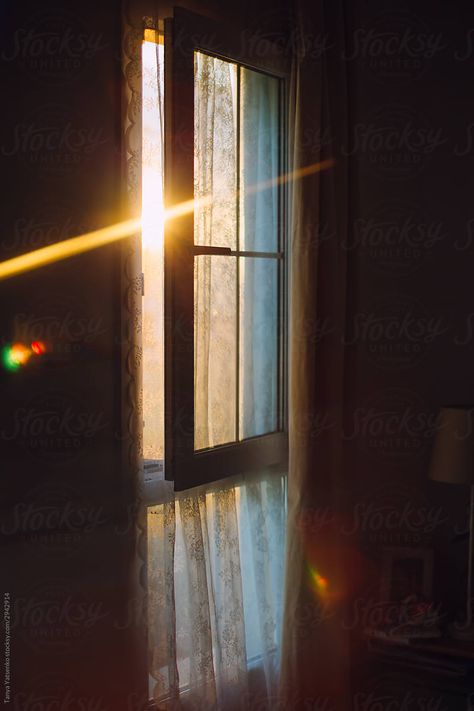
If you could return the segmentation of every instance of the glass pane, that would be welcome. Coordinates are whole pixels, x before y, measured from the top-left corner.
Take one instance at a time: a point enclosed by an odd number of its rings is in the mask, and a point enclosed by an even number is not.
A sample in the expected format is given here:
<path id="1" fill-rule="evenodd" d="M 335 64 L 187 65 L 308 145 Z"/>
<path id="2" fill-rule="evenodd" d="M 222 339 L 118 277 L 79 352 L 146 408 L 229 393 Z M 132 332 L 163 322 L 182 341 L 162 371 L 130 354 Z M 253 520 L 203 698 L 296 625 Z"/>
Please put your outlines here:
<path id="1" fill-rule="evenodd" d="M 232 257 L 211 256 L 200 256 L 195 258 L 194 292 L 195 296 L 195 442 L 195 449 L 202 449 L 235 441 L 236 437 L 237 305 L 237 271 L 236 259 Z"/>
<path id="2" fill-rule="evenodd" d="M 237 124 L 236 90 L 237 82 L 237 66 L 233 64 L 196 52 L 195 57 L 195 111 L 194 118 L 195 126 L 194 145 L 195 179 L 194 192 L 196 200 L 195 211 L 195 244 L 229 247 L 235 250 L 237 243 L 237 208 L 236 204 L 237 174 L 236 128 Z"/>
<path id="3" fill-rule="evenodd" d="M 278 426 L 277 416 L 278 404 L 278 259 L 239 258 L 240 302 L 239 407 L 239 438 L 242 439 L 276 431 Z"/>
<path id="4" fill-rule="evenodd" d="M 242 195 L 240 210 L 240 250 L 273 252 L 278 251 L 278 187 L 275 182 L 279 174 L 279 80 L 245 68 L 241 68 L 240 109 L 240 134 L 241 138 L 240 159 L 240 184 Z"/>
<path id="5" fill-rule="evenodd" d="M 146 287 L 142 305 L 143 383 L 143 455 L 145 460 L 162 460 L 164 452 L 164 343 L 163 298 L 164 276 L 163 251 L 164 231 L 163 184 L 163 85 L 164 45 L 145 41 L 142 46 L 142 115 L 143 119 L 142 142 L 142 267 Z"/>

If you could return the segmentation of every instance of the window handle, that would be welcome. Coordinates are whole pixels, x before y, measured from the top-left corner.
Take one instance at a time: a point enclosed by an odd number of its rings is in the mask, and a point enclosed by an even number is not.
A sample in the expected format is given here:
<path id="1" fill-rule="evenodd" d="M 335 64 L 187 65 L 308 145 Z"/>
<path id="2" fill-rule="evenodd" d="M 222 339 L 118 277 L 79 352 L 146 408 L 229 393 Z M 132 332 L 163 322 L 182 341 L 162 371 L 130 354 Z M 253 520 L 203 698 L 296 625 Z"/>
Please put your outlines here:
<path id="1" fill-rule="evenodd" d="M 192 248 L 193 253 L 195 256 L 204 255 L 232 255 L 232 250 L 228 247 L 206 246 L 198 245 L 194 245 Z"/>
<path id="2" fill-rule="evenodd" d="M 192 245 L 191 250 L 194 256 L 205 255 L 216 255 L 240 257 L 250 257 L 276 259 L 282 260 L 284 256 L 283 252 L 268 252 L 244 250 L 233 250 L 227 247 Z"/>

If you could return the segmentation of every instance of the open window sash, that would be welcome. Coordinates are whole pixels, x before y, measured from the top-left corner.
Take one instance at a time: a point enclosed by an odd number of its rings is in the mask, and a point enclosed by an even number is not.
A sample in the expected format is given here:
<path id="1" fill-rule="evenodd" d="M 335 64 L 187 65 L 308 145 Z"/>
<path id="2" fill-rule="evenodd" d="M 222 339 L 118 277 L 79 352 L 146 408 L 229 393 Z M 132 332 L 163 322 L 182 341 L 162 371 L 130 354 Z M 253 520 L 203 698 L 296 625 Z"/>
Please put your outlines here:
<path id="1" fill-rule="evenodd" d="M 278 85 L 278 176 L 285 172 L 284 120 L 285 82 L 287 75 L 287 59 L 278 48 L 260 37 L 257 43 L 251 41 L 248 35 L 226 30 L 220 25 L 180 8 L 175 8 L 174 17 L 165 22 L 165 206 L 168 217 L 165 230 L 165 477 L 174 481 L 175 490 L 182 490 L 243 473 L 283 464 L 287 461 L 288 443 L 286 427 L 286 334 L 285 185 L 274 183 L 278 195 L 277 244 L 274 250 L 245 250 L 240 242 L 230 246 L 216 234 L 211 244 L 195 244 L 195 87 L 196 53 L 201 52 L 247 69 L 265 73 L 276 80 Z M 210 446 L 198 446 L 195 393 L 196 305 L 195 274 L 196 260 L 203 257 L 236 260 L 247 257 L 251 259 L 268 258 L 278 291 L 276 323 L 277 357 L 276 373 L 277 389 L 274 426 L 271 431 L 240 437 L 238 412 L 235 423 L 236 434 L 232 441 Z M 239 387 L 237 382 L 235 395 L 238 409 Z M 251 56 L 257 47 L 259 56 Z"/>

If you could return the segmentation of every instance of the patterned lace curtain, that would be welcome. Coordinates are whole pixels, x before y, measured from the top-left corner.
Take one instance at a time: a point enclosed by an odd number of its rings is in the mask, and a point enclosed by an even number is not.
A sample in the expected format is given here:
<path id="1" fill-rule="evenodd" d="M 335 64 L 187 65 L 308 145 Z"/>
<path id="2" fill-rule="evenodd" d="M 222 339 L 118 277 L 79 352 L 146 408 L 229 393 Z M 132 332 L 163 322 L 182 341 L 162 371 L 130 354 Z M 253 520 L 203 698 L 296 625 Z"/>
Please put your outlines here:
<path id="1" fill-rule="evenodd" d="M 151 658 L 151 694 L 161 709 L 199 709 L 220 710 L 271 709 L 275 707 L 279 665 L 286 512 L 286 476 L 273 473 L 268 476 L 208 491 L 193 490 L 150 509 L 148 517 L 149 643 Z"/>
<path id="2" fill-rule="evenodd" d="M 150 694 L 160 709 L 204 709 L 208 711 L 263 710 L 275 708 L 279 670 L 286 513 L 286 474 L 281 472 L 266 472 L 252 478 L 229 481 L 175 495 L 169 482 L 162 482 L 160 503 L 148 510 L 148 597 L 150 673 Z M 196 242 L 210 245 L 214 235 L 217 243 L 228 247 L 235 231 L 235 175 L 236 157 L 235 134 L 235 83 L 232 65 L 202 57 L 196 71 L 200 87 L 196 116 L 198 143 L 206 148 L 197 152 L 196 196 L 221 193 L 219 205 L 196 210 Z M 200 274 L 196 295 L 196 348 L 201 354 L 197 361 L 208 365 L 196 371 L 196 407 L 204 427 L 197 432 L 198 446 L 209 446 L 233 438 L 235 430 L 235 405 L 227 391 L 230 387 L 225 370 L 219 368 L 223 353 L 232 350 L 236 305 L 226 298 L 225 283 L 232 280 L 232 260 L 201 258 L 197 265 Z M 145 430 L 145 454 L 152 459 L 160 459 L 160 418 L 153 414 L 161 402 L 157 389 L 162 378 L 158 363 L 154 363 L 154 381 L 144 391 L 144 419 L 154 429 Z M 159 64 L 163 53 L 158 50 L 147 57 L 155 60 L 154 76 L 144 77 L 159 101 L 162 72 Z M 143 334 L 145 371 L 148 357 L 151 364 L 157 346 L 146 327 Z M 145 129 L 143 151 L 146 169 L 151 157 L 163 155 L 148 141 Z M 144 322 L 155 317 L 144 305 Z M 151 141 L 162 135 L 161 127 L 152 133 Z M 260 403 L 261 419 L 269 408 Z M 259 150 L 268 152 L 268 144 L 262 141 Z M 144 270 L 146 276 L 147 256 L 144 250 Z M 258 197 L 252 207 L 258 212 Z M 163 114 L 154 112 L 156 122 Z M 254 352 L 255 366 L 261 367 Z M 160 263 L 154 259 L 151 269 Z"/>

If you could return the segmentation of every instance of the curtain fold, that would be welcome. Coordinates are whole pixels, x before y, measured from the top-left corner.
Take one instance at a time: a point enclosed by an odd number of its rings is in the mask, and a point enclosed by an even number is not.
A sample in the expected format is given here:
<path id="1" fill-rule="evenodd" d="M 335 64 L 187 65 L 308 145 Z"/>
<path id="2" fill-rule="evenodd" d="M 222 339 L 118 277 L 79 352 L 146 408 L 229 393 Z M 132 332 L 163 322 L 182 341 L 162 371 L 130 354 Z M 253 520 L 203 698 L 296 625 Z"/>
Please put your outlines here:
<path id="1" fill-rule="evenodd" d="M 344 60 L 345 30 L 345 12 L 342 0 L 320 0 L 316 3 L 296 2 L 294 6 L 294 35 L 297 39 L 291 82 L 290 134 L 293 169 L 323 163 L 320 171 L 293 183 L 291 187 L 291 225 L 290 390 L 290 451 L 285 612 L 282 653 L 281 696 L 283 709 L 307 709 L 318 703 L 343 711 L 351 708 L 348 665 L 348 640 L 342 622 L 344 605 L 348 597 L 350 556 L 342 541 L 341 523 L 344 513 L 345 466 L 343 444 L 344 390 L 345 370 L 343 340 L 345 319 L 347 266 L 344 246 L 348 225 L 348 203 L 346 146 L 348 113 L 346 69 Z M 333 161 L 332 168 L 323 162 Z"/>
<path id="2" fill-rule="evenodd" d="M 171 696 L 172 702 L 176 703 L 179 687 L 176 642 L 176 614 L 174 573 L 176 528 L 174 501 L 170 499 L 159 506 L 149 510 L 147 530 L 148 534 L 148 614 L 149 622 L 148 629 L 149 665 L 153 672 L 153 692 L 156 697 Z M 169 494 L 173 493 L 169 487 Z"/>

